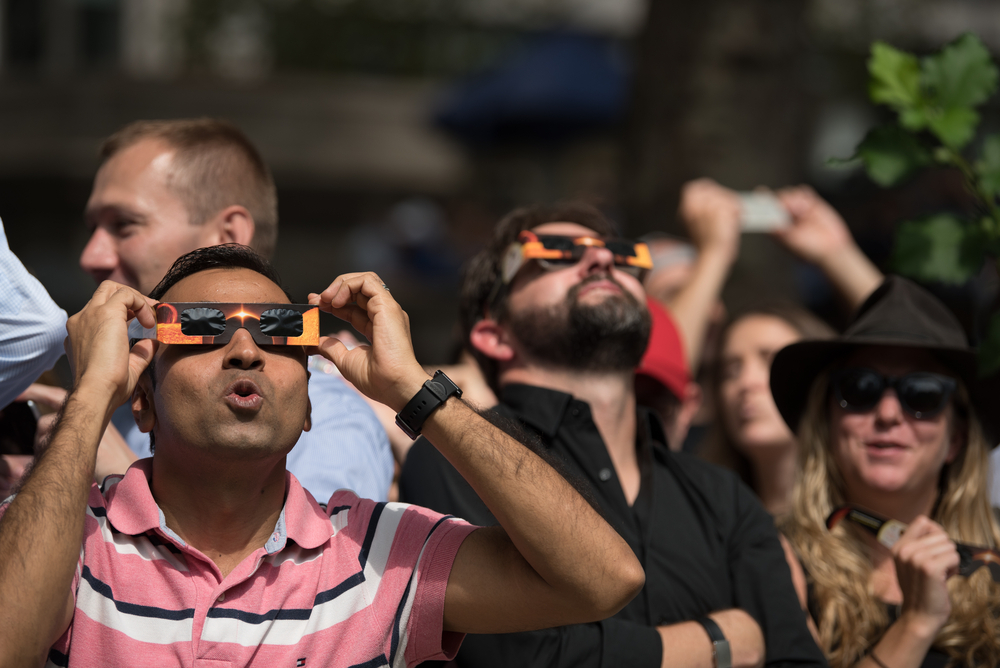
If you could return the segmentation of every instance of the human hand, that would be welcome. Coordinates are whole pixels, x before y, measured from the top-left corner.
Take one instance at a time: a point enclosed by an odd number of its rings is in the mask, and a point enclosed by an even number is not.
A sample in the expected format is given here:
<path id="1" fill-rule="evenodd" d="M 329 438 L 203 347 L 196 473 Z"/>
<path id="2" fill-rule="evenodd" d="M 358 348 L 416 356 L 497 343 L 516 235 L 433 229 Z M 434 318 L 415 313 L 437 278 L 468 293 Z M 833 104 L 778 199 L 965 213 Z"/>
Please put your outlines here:
<path id="1" fill-rule="evenodd" d="M 846 248 L 854 245 L 854 240 L 845 222 L 838 212 L 817 194 L 811 187 L 804 185 L 780 190 L 775 194 L 791 216 L 791 226 L 774 230 L 772 234 L 793 253 L 804 261 L 814 264 L 819 264 Z"/>
<path id="2" fill-rule="evenodd" d="M 308 298 L 309 303 L 348 322 L 372 343 L 350 349 L 335 337 L 322 337 L 316 350 L 336 365 L 346 379 L 365 395 L 388 406 L 398 413 L 429 377 L 416 360 L 411 343 L 408 315 L 392 297 L 380 278 L 372 272 L 343 274 L 321 293 L 311 293 Z"/>
<path id="3" fill-rule="evenodd" d="M 86 387 L 107 395 L 113 409 L 130 397 L 140 375 L 152 359 L 157 343 L 152 340 L 139 340 L 130 351 L 127 324 L 134 316 L 145 327 L 155 327 L 154 306 L 156 302 L 131 288 L 111 281 L 103 281 L 84 309 L 68 319 L 66 348 L 75 379 L 74 388 Z"/>
<path id="4" fill-rule="evenodd" d="M 34 443 L 34 453 L 39 456 L 47 445 L 53 427 L 58 416 L 57 411 L 62 407 L 68 393 L 65 388 L 38 383 L 32 383 L 15 401 L 33 401 L 37 404 L 43 406 L 51 411 L 40 416 L 37 421 Z"/>
<path id="5" fill-rule="evenodd" d="M 720 185 L 711 179 L 701 178 L 685 184 L 682 189 L 679 213 L 685 224 L 692 241 L 700 253 L 711 252 L 723 252 L 730 261 L 734 261 L 738 254 L 740 241 L 742 207 L 738 193 Z"/>
<path id="6" fill-rule="evenodd" d="M 948 536 L 942 527 L 924 516 L 918 516 L 907 528 L 892 549 L 899 585 L 903 595 L 902 609 L 900 619 L 905 620 L 923 637 L 934 637 L 947 621 L 951 611 L 951 603 L 947 583 L 948 578 L 957 572 L 960 560 L 955 544 Z"/>

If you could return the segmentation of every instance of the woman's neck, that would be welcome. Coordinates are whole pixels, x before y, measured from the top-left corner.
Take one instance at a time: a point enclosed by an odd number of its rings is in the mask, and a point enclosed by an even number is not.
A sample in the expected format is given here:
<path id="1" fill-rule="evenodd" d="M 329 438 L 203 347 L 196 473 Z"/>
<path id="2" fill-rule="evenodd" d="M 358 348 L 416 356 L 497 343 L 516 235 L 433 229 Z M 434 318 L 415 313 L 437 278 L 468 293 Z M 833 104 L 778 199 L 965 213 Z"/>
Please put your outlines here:
<path id="1" fill-rule="evenodd" d="M 766 510 L 777 518 L 791 510 L 791 496 L 796 476 L 798 455 L 796 441 L 790 441 L 780 446 L 774 446 L 758 451 L 750 461 L 753 486 Z"/>

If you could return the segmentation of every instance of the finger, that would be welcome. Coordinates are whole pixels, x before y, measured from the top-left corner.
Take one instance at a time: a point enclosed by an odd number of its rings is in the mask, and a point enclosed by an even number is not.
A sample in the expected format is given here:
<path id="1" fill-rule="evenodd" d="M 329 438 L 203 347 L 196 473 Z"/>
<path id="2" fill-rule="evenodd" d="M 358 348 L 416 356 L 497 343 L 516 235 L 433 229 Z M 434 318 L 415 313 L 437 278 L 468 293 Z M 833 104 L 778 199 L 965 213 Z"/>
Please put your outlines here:
<path id="1" fill-rule="evenodd" d="M 371 320 L 368 311 L 355 304 L 349 304 L 341 308 L 331 309 L 331 313 L 335 316 L 349 323 L 353 328 L 362 333 L 370 339 L 370 334 Z"/>
<path id="2" fill-rule="evenodd" d="M 130 374 L 130 390 L 134 387 L 134 383 L 147 367 L 152 360 L 159 342 L 151 339 L 141 339 L 130 349 L 128 359 Z"/>
<path id="3" fill-rule="evenodd" d="M 131 287 L 122 286 L 108 299 L 108 303 L 115 302 L 121 303 L 125 307 L 127 319 L 136 318 L 145 327 L 155 327 L 156 321 L 153 306 L 157 303 Z"/>
<path id="4" fill-rule="evenodd" d="M 342 374 L 345 364 L 345 356 L 350 352 L 344 343 L 334 337 L 321 337 L 319 344 L 317 348 L 320 354 L 327 359 L 335 364 Z"/>

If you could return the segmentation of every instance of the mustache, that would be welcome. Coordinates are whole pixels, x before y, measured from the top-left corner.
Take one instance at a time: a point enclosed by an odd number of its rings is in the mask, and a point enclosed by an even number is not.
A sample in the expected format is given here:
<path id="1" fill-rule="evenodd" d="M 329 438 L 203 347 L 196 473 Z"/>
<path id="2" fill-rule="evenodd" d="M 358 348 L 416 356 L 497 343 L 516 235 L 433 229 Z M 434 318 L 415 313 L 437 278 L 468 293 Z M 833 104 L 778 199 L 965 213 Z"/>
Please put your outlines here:
<path id="1" fill-rule="evenodd" d="M 611 283 L 620 289 L 624 299 L 630 303 L 638 305 L 639 302 L 634 295 L 609 273 L 597 273 L 589 276 L 568 290 L 566 298 L 568 303 L 574 303 L 579 294 L 579 292 L 591 283 L 602 281 L 606 281 Z"/>

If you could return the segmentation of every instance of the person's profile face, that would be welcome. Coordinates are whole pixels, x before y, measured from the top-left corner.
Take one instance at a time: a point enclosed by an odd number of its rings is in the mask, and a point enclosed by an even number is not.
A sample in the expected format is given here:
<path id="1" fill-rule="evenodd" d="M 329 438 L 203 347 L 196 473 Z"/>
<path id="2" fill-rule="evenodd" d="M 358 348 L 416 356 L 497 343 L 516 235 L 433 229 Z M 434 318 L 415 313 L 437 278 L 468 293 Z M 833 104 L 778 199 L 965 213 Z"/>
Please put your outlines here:
<path id="1" fill-rule="evenodd" d="M 720 381 L 719 394 L 721 415 L 727 435 L 740 452 L 751 459 L 769 448 L 786 447 L 794 443 L 794 437 L 781 416 L 774 402 L 769 383 L 770 365 L 775 353 L 782 348 L 798 341 L 801 337 L 795 329 L 782 319 L 770 315 L 756 314 L 738 319 L 727 331 L 718 362 L 720 366 Z"/>
<path id="2" fill-rule="evenodd" d="M 106 161 L 98 171 L 85 211 L 85 220 L 91 235 L 80 257 L 80 266 L 97 281 L 112 280 L 133 287 L 146 294 L 157 284 L 177 258 L 194 249 L 213 244 L 210 236 L 213 231 L 209 225 L 191 225 L 185 204 L 171 188 L 173 150 L 160 140 L 144 139 L 121 150 Z"/>
<path id="3" fill-rule="evenodd" d="M 916 493 L 931 494 L 936 489 L 942 467 L 955 458 L 963 445 L 954 427 L 954 409 L 950 401 L 945 409 L 930 417 L 918 418 L 903 408 L 895 390 L 887 388 L 875 406 L 868 410 L 853 410 L 840 406 L 831 393 L 828 403 L 830 414 L 830 446 L 834 461 L 844 481 L 848 501 L 858 503 L 877 495 Z M 861 348 L 845 360 L 843 367 L 871 369 L 883 375 L 896 377 L 915 372 L 928 372 L 950 376 L 950 372 L 925 351 L 900 348 L 871 348 Z"/>
<path id="4" fill-rule="evenodd" d="M 153 408 L 155 412 L 157 453 L 175 442 L 246 458 L 287 452 L 309 425 L 306 355 L 301 346 L 257 345 L 247 329 L 239 329 L 226 344 L 215 346 L 178 345 L 161 344 L 156 351 Z M 281 288 L 262 275 L 248 269 L 208 269 L 184 278 L 166 292 L 162 301 L 206 302 L 289 303 Z"/>

